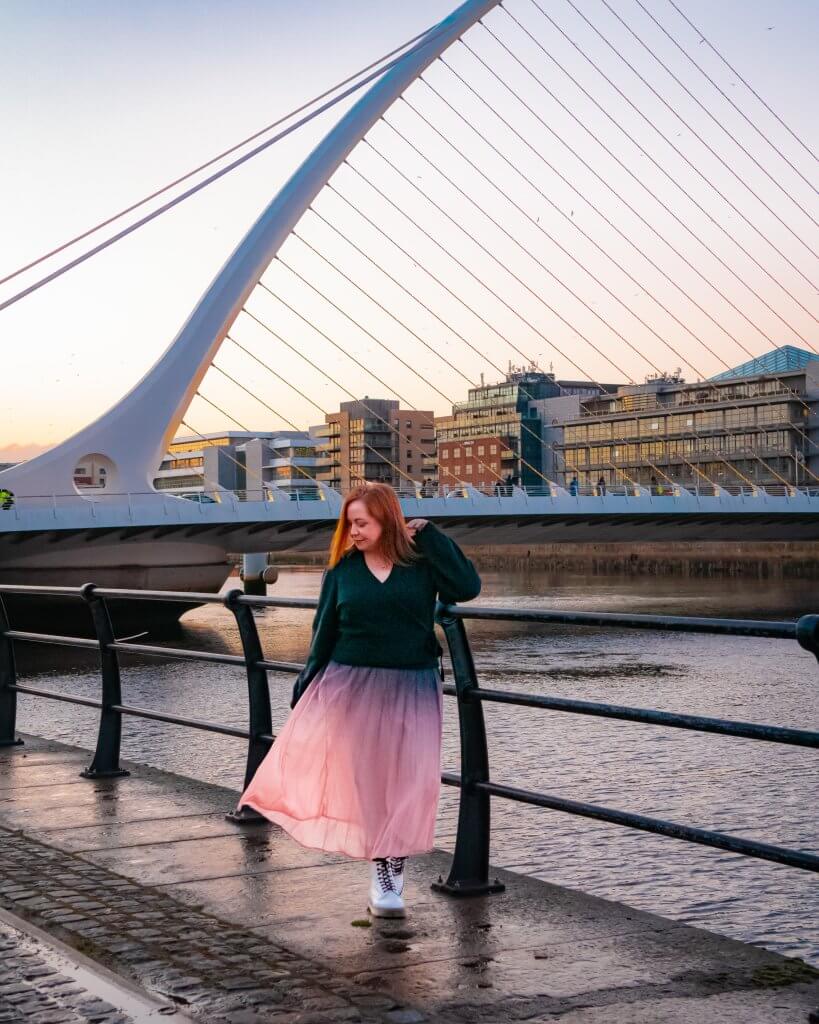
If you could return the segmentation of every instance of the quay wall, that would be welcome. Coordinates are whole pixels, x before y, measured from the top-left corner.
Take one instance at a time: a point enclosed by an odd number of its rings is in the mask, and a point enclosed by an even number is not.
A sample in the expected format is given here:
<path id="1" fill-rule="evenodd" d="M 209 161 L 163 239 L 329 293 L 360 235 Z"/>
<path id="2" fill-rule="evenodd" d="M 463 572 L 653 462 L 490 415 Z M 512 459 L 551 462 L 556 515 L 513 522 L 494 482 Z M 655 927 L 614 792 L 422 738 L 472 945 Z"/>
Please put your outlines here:
<path id="1" fill-rule="evenodd" d="M 722 542 L 570 543 L 519 545 L 463 546 L 479 568 L 521 570 L 526 568 L 561 573 L 580 573 L 594 575 L 672 575 L 690 577 L 744 577 L 762 579 L 819 579 L 819 542 L 756 542 Z M 277 565 L 324 565 L 327 559 L 324 552 L 272 554 L 270 561 Z"/>

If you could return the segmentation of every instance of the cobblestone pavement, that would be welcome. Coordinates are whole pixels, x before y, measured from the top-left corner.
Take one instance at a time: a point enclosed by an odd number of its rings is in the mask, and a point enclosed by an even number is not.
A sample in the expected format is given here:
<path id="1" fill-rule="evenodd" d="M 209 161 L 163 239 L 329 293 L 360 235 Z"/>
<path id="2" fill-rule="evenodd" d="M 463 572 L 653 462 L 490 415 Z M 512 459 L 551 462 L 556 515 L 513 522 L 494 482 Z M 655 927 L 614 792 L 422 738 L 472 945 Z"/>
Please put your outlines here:
<path id="1" fill-rule="evenodd" d="M 446 1021 L 396 1003 L 390 996 L 343 980 L 282 946 L 182 904 L 157 888 L 140 884 L 12 831 L 0 829 L 0 905 L 42 928 L 95 961 L 168 1000 L 192 1016 L 216 1024 L 331 1024 L 350 1021 L 365 1024 L 417 1024 L 428 1021 Z M 0 1024 L 71 1024 L 88 1021 L 97 1024 L 127 1024 L 129 1017 L 89 995 L 45 964 L 5 929 L 0 932 Z"/>
<path id="2" fill-rule="evenodd" d="M 36 944 L 27 940 L 21 933 L 0 924 L 0 1024 L 17 1024 L 22 1021 L 38 1024 L 132 1024 L 132 1018 L 88 990 L 66 974 L 62 974 L 39 953 Z"/>

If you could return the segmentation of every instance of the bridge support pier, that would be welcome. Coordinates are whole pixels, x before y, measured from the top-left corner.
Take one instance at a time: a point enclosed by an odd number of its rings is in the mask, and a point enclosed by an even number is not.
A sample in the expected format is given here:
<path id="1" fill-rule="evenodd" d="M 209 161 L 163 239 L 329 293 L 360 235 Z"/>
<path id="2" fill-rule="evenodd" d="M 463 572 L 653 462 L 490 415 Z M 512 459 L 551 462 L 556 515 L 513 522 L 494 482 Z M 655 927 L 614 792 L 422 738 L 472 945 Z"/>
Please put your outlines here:
<path id="1" fill-rule="evenodd" d="M 267 564 L 268 557 L 267 553 L 244 553 L 240 576 L 242 580 L 245 594 L 252 596 L 266 596 L 267 586 L 276 582 L 278 575 L 276 568 Z"/>

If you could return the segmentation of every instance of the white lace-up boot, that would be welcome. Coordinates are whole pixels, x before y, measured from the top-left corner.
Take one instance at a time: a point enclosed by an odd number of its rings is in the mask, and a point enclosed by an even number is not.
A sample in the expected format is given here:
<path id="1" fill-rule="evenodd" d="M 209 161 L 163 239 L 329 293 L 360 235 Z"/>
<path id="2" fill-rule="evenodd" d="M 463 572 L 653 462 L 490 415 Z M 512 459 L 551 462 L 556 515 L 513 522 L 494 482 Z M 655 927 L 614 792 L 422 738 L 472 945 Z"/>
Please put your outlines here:
<path id="1" fill-rule="evenodd" d="M 399 896 L 403 897 L 405 878 L 404 872 L 406 861 L 406 857 L 391 857 L 387 859 L 395 890 Z"/>
<path id="2" fill-rule="evenodd" d="M 388 861 L 384 859 L 378 859 L 372 862 L 368 909 L 374 917 L 391 918 L 403 918 L 405 914 L 405 907 L 401 895 L 397 892 Z"/>

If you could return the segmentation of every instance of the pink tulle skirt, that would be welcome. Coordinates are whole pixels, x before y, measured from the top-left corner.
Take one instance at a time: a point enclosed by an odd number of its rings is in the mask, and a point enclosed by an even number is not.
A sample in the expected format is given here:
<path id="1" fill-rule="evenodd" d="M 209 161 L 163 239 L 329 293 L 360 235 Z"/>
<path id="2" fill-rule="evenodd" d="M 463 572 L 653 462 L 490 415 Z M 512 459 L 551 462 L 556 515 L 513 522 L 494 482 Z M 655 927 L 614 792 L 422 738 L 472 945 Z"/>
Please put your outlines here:
<path id="1" fill-rule="evenodd" d="M 435 669 L 364 668 L 330 662 L 309 685 L 241 798 L 239 806 L 249 806 L 280 826 L 302 845 L 364 859 L 410 855 L 432 849 L 439 793 L 442 704 L 440 677 Z"/>

